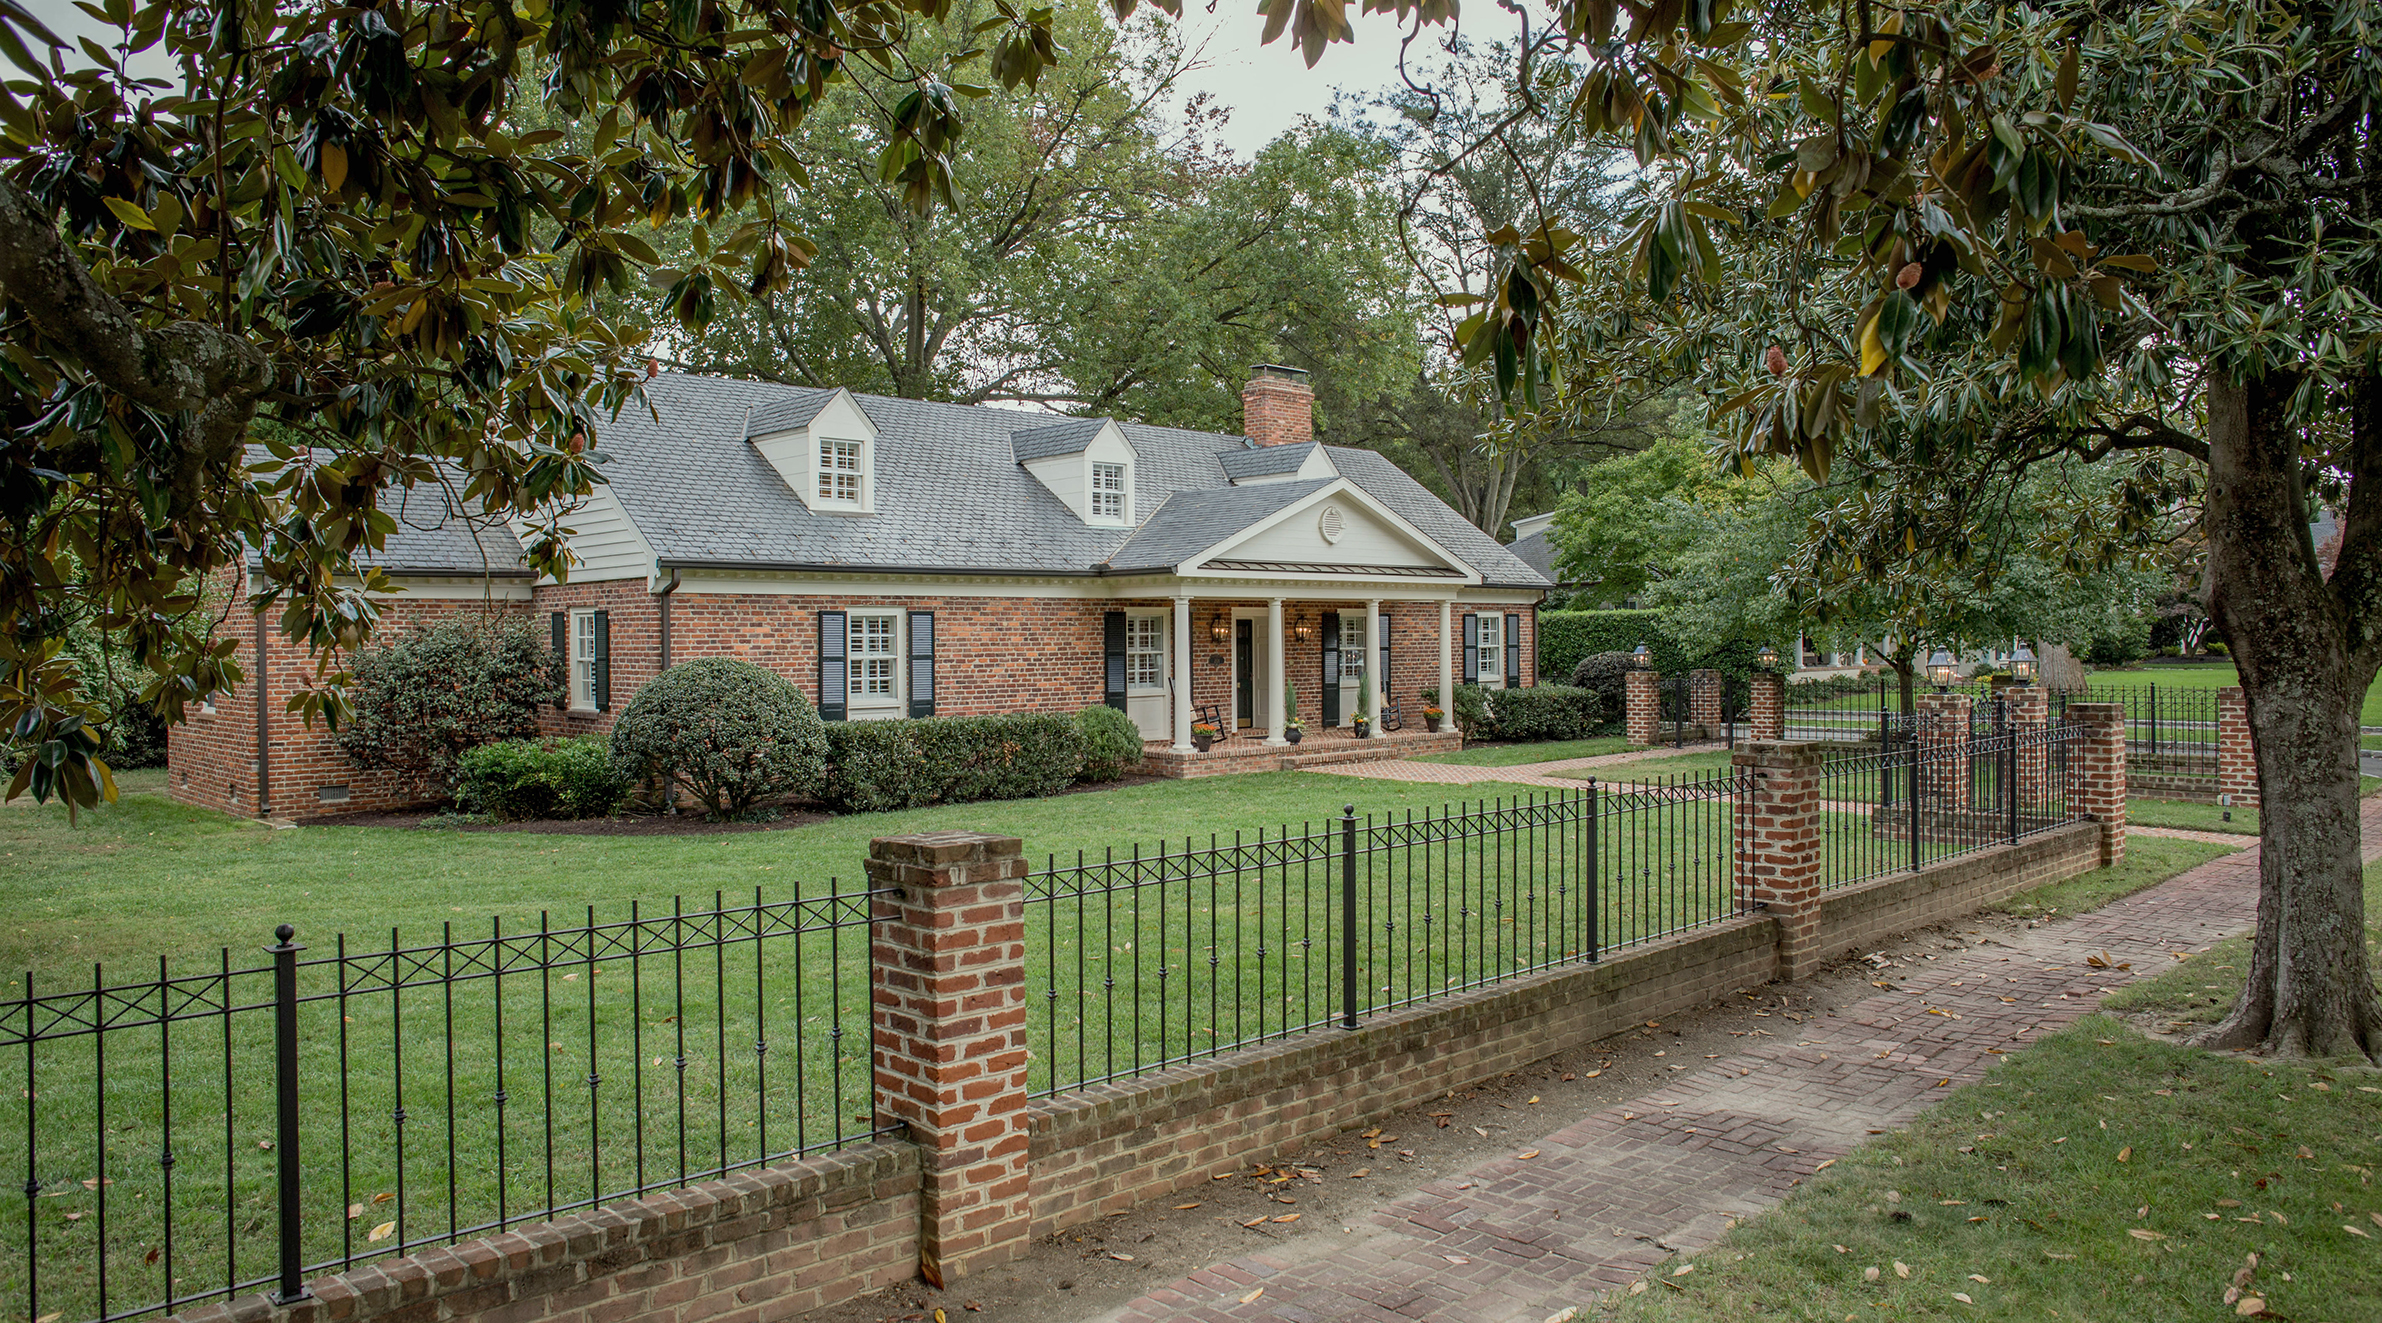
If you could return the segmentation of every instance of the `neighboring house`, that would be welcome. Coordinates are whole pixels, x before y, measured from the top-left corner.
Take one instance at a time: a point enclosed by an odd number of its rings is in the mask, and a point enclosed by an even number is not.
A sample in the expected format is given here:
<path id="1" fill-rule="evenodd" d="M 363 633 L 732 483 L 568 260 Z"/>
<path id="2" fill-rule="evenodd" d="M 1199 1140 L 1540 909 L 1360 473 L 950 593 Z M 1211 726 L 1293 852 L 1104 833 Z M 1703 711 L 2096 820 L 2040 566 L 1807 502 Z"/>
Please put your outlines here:
<path id="1" fill-rule="evenodd" d="M 1193 772 L 1189 725 L 1207 711 L 1251 745 L 1281 743 L 1288 681 L 1310 732 L 1393 702 L 1419 728 L 1422 690 L 1473 679 L 1490 686 L 1535 684 L 1535 611 L 1548 581 L 1376 452 L 1317 444 L 1303 372 L 1261 367 L 1243 392 L 1248 437 L 664 373 L 595 438 L 609 480 L 567 517 L 576 564 L 566 584 L 533 577 L 506 530 L 451 515 L 431 488 L 418 488 L 377 562 L 405 591 L 381 600 L 383 634 L 461 611 L 515 612 L 542 620 L 570 664 L 568 700 L 544 722 L 553 733 L 602 732 L 640 687 L 674 662 L 711 654 L 745 657 L 793 679 L 831 721 L 1076 709 L 1104 701 L 1129 713 L 1168 772 Z M 224 697 L 171 735 L 176 796 L 230 810 L 287 816 L 386 807 L 406 799 L 400 788 L 350 767 L 327 734 L 281 712 L 316 660 L 273 645 L 268 621 L 241 622 L 243 666 L 264 646 L 263 686 Z"/>
<path id="2" fill-rule="evenodd" d="M 1529 566 L 1550 584 L 1556 597 L 1561 600 L 1579 588 L 1580 584 L 1562 580 L 1556 570 L 1558 550 L 1551 538 L 1551 527 L 1557 512 L 1551 511 L 1514 520 L 1509 523 L 1515 534 L 1515 541 L 1506 548 L 1518 559 Z"/>

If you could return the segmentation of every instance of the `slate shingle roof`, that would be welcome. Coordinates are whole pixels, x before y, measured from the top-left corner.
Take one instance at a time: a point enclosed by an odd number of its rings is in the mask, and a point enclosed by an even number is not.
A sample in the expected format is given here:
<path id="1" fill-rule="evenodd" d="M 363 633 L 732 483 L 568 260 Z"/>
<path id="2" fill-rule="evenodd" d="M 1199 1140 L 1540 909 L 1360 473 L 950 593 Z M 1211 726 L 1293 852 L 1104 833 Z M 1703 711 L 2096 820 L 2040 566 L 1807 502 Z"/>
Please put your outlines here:
<path id="1" fill-rule="evenodd" d="M 1106 418 L 1069 419 L 1054 425 L 1033 427 L 1011 434 L 1012 451 L 1017 462 L 1079 453 L 1089 446 L 1108 423 Z"/>
<path id="2" fill-rule="evenodd" d="M 1241 530 L 1288 507 L 1304 497 L 1332 484 L 1335 479 L 1315 479 L 1305 481 L 1175 492 L 1108 561 L 1108 568 L 1116 572 L 1169 569 Z"/>
<path id="3" fill-rule="evenodd" d="M 356 558 L 359 565 L 377 567 L 393 574 L 529 577 L 533 574 L 510 527 L 475 507 L 461 513 L 446 487 L 432 481 L 385 492 L 380 505 L 397 523 L 378 554 Z M 280 463 L 268 448 L 254 444 L 246 450 L 251 465 Z M 256 547 L 245 551 L 246 563 L 253 568 L 262 563 Z M 314 452 L 327 459 L 330 452 Z"/>
<path id="4" fill-rule="evenodd" d="M 1313 452 L 1318 443 L 1311 441 L 1292 445 L 1266 446 L 1226 452 L 1219 457 L 1227 479 L 1237 482 L 1256 477 L 1295 473 Z"/>
<path id="5" fill-rule="evenodd" d="M 1556 550 L 1548 533 L 1542 532 L 1527 538 L 1518 539 L 1507 547 L 1508 551 L 1550 581 L 1556 581 L 1554 566 Z"/>
<path id="6" fill-rule="evenodd" d="M 1156 562 L 1165 545 L 1198 536 L 1228 517 L 1250 522 L 1315 489 L 1314 481 L 1231 488 L 1221 458 L 1248 452 L 1242 437 L 1120 422 L 1134 453 L 1134 508 L 1146 522 L 1142 529 L 1087 526 L 1018 462 L 1015 434 L 1099 427 L 1101 419 L 1053 420 L 1019 411 L 869 396 L 853 397 L 875 425 L 875 514 L 812 513 L 749 441 L 765 418 L 776 431 L 803 424 L 825 407 L 833 392 L 769 383 L 665 373 L 645 383 L 648 407 L 632 403 L 597 429 L 613 493 L 664 565 L 1093 574 L 1136 543 L 1132 559 Z M 1489 585 L 1541 589 L 1547 582 L 1384 458 L 1371 451 L 1333 448 L 1327 452 L 1342 474 L 1478 570 Z M 1234 530 L 1227 528 L 1182 554 L 1203 549 Z"/>

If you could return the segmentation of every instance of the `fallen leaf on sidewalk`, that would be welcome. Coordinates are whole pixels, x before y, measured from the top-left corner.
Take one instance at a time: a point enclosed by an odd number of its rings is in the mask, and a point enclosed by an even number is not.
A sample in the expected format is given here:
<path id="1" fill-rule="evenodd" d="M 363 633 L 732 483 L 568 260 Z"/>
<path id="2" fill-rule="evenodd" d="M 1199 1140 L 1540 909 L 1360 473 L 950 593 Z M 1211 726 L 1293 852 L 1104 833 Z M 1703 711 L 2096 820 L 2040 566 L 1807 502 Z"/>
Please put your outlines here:
<path id="1" fill-rule="evenodd" d="M 1266 1288 L 1262 1285 L 1239 1297 L 1239 1303 L 1245 1305 L 1253 1303 L 1263 1296 Z"/>
<path id="2" fill-rule="evenodd" d="M 1267 1217 L 1260 1216 L 1259 1217 L 1239 1223 L 1245 1228 L 1254 1228 L 1261 1225 L 1267 1221 Z"/>
<path id="3" fill-rule="evenodd" d="M 1299 1219 L 1302 1214 L 1296 1213 L 1291 1213 L 1275 1217 L 1271 1220 L 1276 1223 L 1286 1223 L 1293 1222 Z"/>
<path id="4" fill-rule="evenodd" d="M 1201 1206 L 1201 1202 L 1192 1202 L 1175 1205 L 1174 1207 L 1176 1211 L 1181 1211 L 1193 1209 Z"/>
<path id="5" fill-rule="evenodd" d="M 1522 1152 L 1516 1155 L 1518 1160 L 1528 1160 L 1539 1156 L 1541 1150 L 1535 1149 L 1530 1149 Z"/>

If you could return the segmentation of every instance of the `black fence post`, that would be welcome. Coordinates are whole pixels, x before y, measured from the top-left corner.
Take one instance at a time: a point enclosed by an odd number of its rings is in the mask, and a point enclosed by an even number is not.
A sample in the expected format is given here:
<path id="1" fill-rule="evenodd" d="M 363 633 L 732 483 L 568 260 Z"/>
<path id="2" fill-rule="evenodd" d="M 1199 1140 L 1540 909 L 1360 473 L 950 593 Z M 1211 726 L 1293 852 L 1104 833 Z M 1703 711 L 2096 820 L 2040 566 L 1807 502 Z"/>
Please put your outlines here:
<path id="1" fill-rule="evenodd" d="M 1909 789 L 1910 814 L 1909 819 L 1910 869 L 1914 872 L 1920 871 L 1922 856 L 1920 835 L 1921 829 L 1921 803 L 1922 797 L 1921 746 L 1918 731 L 1914 729 L 1911 743 Z"/>
<path id="2" fill-rule="evenodd" d="M 1587 935 L 1586 958 L 1593 964 L 1599 959 L 1600 923 L 1599 903 L 1601 890 L 1598 867 L 1598 785 L 1592 777 L 1588 783 L 1583 800 L 1586 817 L 1584 848 Z"/>
<path id="3" fill-rule="evenodd" d="M 2004 735 L 2006 743 L 2004 775 L 2004 792 L 2007 803 L 2009 842 L 2014 846 L 2019 840 L 2018 763 L 2018 747 L 2019 733 L 2013 726 Z"/>
<path id="4" fill-rule="evenodd" d="M 278 1167 L 279 1265 L 280 1286 L 275 1302 L 284 1306 L 311 1298 L 302 1278 L 299 1135 L 297 954 L 305 948 L 292 942 L 294 927 L 284 922 L 275 929 L 277 944 L 265 950 L 274 957 L 276 1044 L 277 1122 L 275 1144 Z"/>
<path id="5" fill-rule="evenodd" d="M 1356 811 L 1352 803 L 1344 807 L 1341 840 L 1341 947 L 1343 1014 L 1340 1028 L 1351 1030 L 1358 1029 L 1357 890 Z"/>

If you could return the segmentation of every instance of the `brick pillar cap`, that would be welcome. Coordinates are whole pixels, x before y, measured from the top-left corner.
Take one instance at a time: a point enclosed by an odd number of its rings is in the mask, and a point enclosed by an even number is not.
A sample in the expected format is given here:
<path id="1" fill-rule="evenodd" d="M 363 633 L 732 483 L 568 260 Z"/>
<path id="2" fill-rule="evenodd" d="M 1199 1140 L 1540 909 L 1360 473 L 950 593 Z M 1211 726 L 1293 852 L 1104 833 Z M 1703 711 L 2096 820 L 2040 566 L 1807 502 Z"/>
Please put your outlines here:
<path id="1" fill-rule="evenodd" d="M 931 865 L 959 864 L 985 859 L 1023 857 L 1022 838 L 982 832 L 952 830 L 876 838 L 871 843 L 872 858 Z"/>
<path id="2" fill-rule="evenodd" d="M 2125 711 L 2123 703 L 2100 702 L 2070 703 L 2066 710 L 2072 719 L 2091 724 L 2115 724 L 2124 722 Z"/>
<path id="3" fill-rule="evenodd" d="M 1826 762 L 1827 747 L 1824 743 L 1775 740 L 1748 740 L 1740 743 L 1732 760 L 1735 765 L 1790 768 L 1816 766 Z"/>

